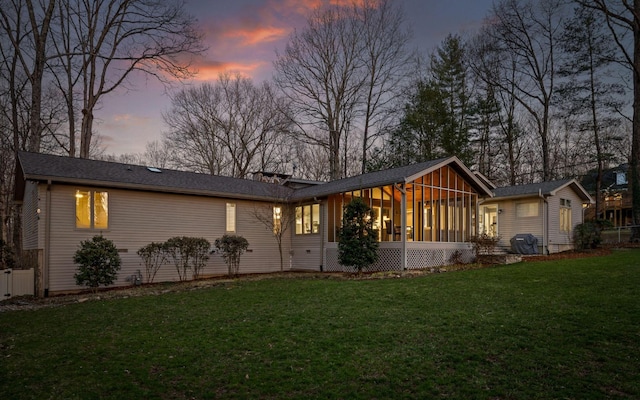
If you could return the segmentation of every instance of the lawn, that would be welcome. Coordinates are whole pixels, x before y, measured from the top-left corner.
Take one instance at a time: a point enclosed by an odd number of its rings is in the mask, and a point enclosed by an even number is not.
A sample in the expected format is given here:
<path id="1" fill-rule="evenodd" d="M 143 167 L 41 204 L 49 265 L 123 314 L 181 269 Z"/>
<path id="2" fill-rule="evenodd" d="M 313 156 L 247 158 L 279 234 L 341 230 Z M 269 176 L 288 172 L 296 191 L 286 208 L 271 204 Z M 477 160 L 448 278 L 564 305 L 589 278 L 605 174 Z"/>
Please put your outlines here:
<path id="1" fill-rule="evenodd" d="M 156 399 L 253 398 L 390 398 L 561 399 L 640 398 L 640 295 L 640 250 L 619 250 L 608 256 L 531 263 L 397 279 L 357 280 L 277 278 L 256 281 L 240 280 L 204 289 L 152 296 L 87 302 L 46 309 L 0 313 L 0 399 L 112 399 L 135 398 Z"/>

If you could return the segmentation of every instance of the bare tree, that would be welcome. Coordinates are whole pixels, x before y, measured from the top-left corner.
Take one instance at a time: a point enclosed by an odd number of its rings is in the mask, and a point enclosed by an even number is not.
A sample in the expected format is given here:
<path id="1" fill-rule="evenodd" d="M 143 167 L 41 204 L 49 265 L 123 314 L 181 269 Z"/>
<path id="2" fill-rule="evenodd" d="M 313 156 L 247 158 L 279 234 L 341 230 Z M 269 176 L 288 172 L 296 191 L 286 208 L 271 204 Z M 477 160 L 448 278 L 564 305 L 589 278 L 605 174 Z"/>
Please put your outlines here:
<path id="1" fill-rule="evenodd" d="M 596 184 L 596 211 L 601 209 L 601 196 L 604 164 L 609 155 L 604 151 L 606 142 L 614 138 L 604 134 L 606 129 L 620 125 L 621 121 L 619 111 L 624 105 L 621 99 L 625 92 L 623 85 L 618 81 L 611 79 L 611 66 L 617 57 L 616 48 L 611 46 L 610 32 L 606 27 L 606 22 L 600 13 L 590 8 L 577 6 L 572 17 L 565 25 L 561 43 L 566 54 L 559 71 L 560 75 L 569 77 L 569 80 L 561 85 L 558 91 L 561 107 L 565 112 L 571 127 L 580 133 L 587 132 L 593 135 L 580 147 L 580 139 L 589 135 L 578 135 L 578 139 L 575 164 L 595 160 L 597 169 Z"/>
<path id="2" fill-rule="evenodd" d="M 557 49 L 556 42 L 561 27 L 563 12 L 563 2 L 559 0 L 544 0 L 540 1 L 522 0 L 504 0 L 494 5 L 490 19 L 492 23 L 485 26 L 480 34 L 489 41 L 484 50 L 494 52 L 492 56 L 484 59 L 494 61 L 501 60 L 499 74 L 484 75 L 486 79 L 491 79 L 487 83 L 510 93 L 513 97 L 531 117 L 534 122 L 540 143 L 542 160 L 542 180 L 548 180 L 552 178 L 550 154 L 550 135 L 553 95 L 557 85 L 556 58 Z"/>
<path id="3" fill-rule="evenodd" d="M 268 230 L 273 233 L 273 236 L 277 243 L 280 257 L 280 267 L 281 273 L 284 269 L 283 241 L 286 237 L 286 234 L 291 226 L 295 218 L 294 211 L 289 203 L 289 199 L 284 188 L 278 185 L 274 184 L 274 192 L 280 192 L 273 202 L 255 206 L 252 212 L 253 217 L 263 225 Z"/>
<path id="4" fill-rule="evenodd" d="M 604 17 L 615 43 L 621 51 L 623 56 L 622 62 L 632 71 L 633 79 L 633 106 L 632 129 L 630 167 L 630 184 L 632 200 L 633 225 L 640 225 L 640 4 L 639 0 L 630 1 L 584 0 L 575 0 L 582 5 L 599 11 Z M 640 229 L 635 228 L 632 235 L 634 239 L 640 239 Z M 631 34 L 634 40 L 629 44 L 625 39 L 625 34 Z"/>
<path id="5" fill-rule="evenodd" d="M 29 117 L 29 133 L 27 145 L 27 150 L 39 152 L 43 129 L 41 122 L 41 115 L 43 83 L 47 55 L 47 46 L 52 17 L 55 9 L 56 0 L 34 2 L 30 0 L 2 0 L 0 4 L 0 30 L 10 45 L 11 50 L 4 49 L 3 54 L 3 61 L 9 65 L 10 79 L 10 88 L 12 92 L 13 107 L 17 106 L 17 97 L 20 90 L 25 88 L 24 84 L 19 81 L 19 75 L 24 74 L 28 81 L 30 92 Z M 17 121 L 13 120 L 14 142 L 17 128 Z M 15 151 L 19 150 L 16 146 Z"/>
<path id="6" fill-rule="evenodd" d="M 252 170 L 276 169 L 281 161 L 279 150 L 283 146 L 281 132 L 288 130 L 289 119 L 280 111 L 284 108 L 268 83 L 256 87 L 249 78 L 222 74 L 214 85 L 206 83 L 198 87 L 181 90 L 172 96 L 172 108 L 162 116 L 169 129 L 165 136 L 184 168 L 217 175 L 225 175 L 243 178 Z"/>
<path id="7" fill-rule="evenodd" d="M 368 154 L 375 141 L 375 137 L 381 135 L 392 121 L 390 115 L 397 105 L 400 92 L 401 83 L 407 79 L 413 55 L 408 50 L 408 44 L 411 38 L 411 34 L 406 28 L 404 13 L 398 3 L 387 0 L 364 0 L 361 5 L 354 6 L 353 12 L 362 25 L 362 38 L 364 42 L 364 48 L 361 55 L 366 73 L 366 80 L 363 86 L 362 103 L 363 108 L 361 164 L 361 174 L 366 172 Z"/>
<path id="8" fill-rule="evenodd" d="M 69 155 L 75 155 L 75 122 L 76 118 L 74 92 L 78 91 L 81 104 L 80 142 L 79 157 L 89 158 L 93 133 L 94 112 L 103 97 L 128 84 L 128 78 L 136 71 L 154 77 L 165 83 L 169 83 L 171 79 L 180 79 L 192 76 L 188 56 L 202 52 L 201 35 L 195 28 L 195 19 L 185 12 L 183 1 L 173 2 L 162 0 L 59 0 L 56 29 L 57 67 L 64 72 L 63 79 L 57 77 L 58 86 L 64 94 L 69 112 Z"/>
<path id="9" fill-rule="evenodd" d="M 306 28 L 302 31 L 293 33 L 283 53 L 278 53 L 274 65 L 276 72 L 275 81 L 291 101 L 297 126 L 296 133 L 306 142 L 326 149 L 329 155 L 329 174 L 331 179 L 339 179 L 342 175 L 340 162 L 342 141 L 347 128 L 347 122 L 355 119 L 360 93 L 365 81 L 361 56 L 364 48 L 359 27 L 349 8 L 335 6 L 315 10 L 308 19 Z"/>

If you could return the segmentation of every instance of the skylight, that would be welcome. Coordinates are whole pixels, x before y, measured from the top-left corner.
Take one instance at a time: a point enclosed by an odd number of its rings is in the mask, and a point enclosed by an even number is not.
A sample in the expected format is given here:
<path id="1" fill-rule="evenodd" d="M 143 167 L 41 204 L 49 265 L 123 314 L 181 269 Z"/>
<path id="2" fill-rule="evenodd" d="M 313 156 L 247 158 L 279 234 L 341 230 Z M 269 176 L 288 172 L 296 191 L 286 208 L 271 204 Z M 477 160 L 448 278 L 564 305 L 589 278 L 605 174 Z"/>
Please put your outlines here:
<path id="1" fill-rule="evenodd" d="M 151 172 L 157 173 L 161 173 L 162 171 L 160 169 L 153 167 L 147 167 L 147 169 Z"/>

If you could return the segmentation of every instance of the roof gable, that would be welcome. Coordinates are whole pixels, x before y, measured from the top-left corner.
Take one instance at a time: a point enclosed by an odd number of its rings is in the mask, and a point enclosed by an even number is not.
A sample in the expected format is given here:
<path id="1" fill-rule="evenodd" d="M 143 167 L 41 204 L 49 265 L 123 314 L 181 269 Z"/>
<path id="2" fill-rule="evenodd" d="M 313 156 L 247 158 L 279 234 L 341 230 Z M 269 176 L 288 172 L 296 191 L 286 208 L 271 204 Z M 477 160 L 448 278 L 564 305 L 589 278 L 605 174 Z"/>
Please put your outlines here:
<path id="1" fill-rule="evenodd" d="M 443 158 L 390 169 L 372 172 L 356 176 L 333 181 L 324 184 L 297 190 L 293 195 L 293 199 L 301 200 L 319 197 L 362 189 L 402 183 L 408 183 L 430 172 L 447 165 L 451 166 L 458 172 L 483 195 L 491 197 L 493 194 L 490 189 L 473 174 L 456 156 L 453 157 Z"/>

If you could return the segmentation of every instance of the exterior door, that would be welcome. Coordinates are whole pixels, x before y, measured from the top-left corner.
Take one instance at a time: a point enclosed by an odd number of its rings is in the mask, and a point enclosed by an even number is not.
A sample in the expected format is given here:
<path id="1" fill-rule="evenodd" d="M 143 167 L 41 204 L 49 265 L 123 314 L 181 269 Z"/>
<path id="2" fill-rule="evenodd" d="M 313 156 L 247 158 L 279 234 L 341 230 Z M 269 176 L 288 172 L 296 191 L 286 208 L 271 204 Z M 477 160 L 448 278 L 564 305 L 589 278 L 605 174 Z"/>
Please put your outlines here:
<path id="1" fill-rule="evenodd" d="M 494 237 L 498 236 L 498 209 L 496 205 L 491 206 L 480 206 L 480 224 L 479 229 L 481 234 L 483 233 L 488 235 Z"/>

